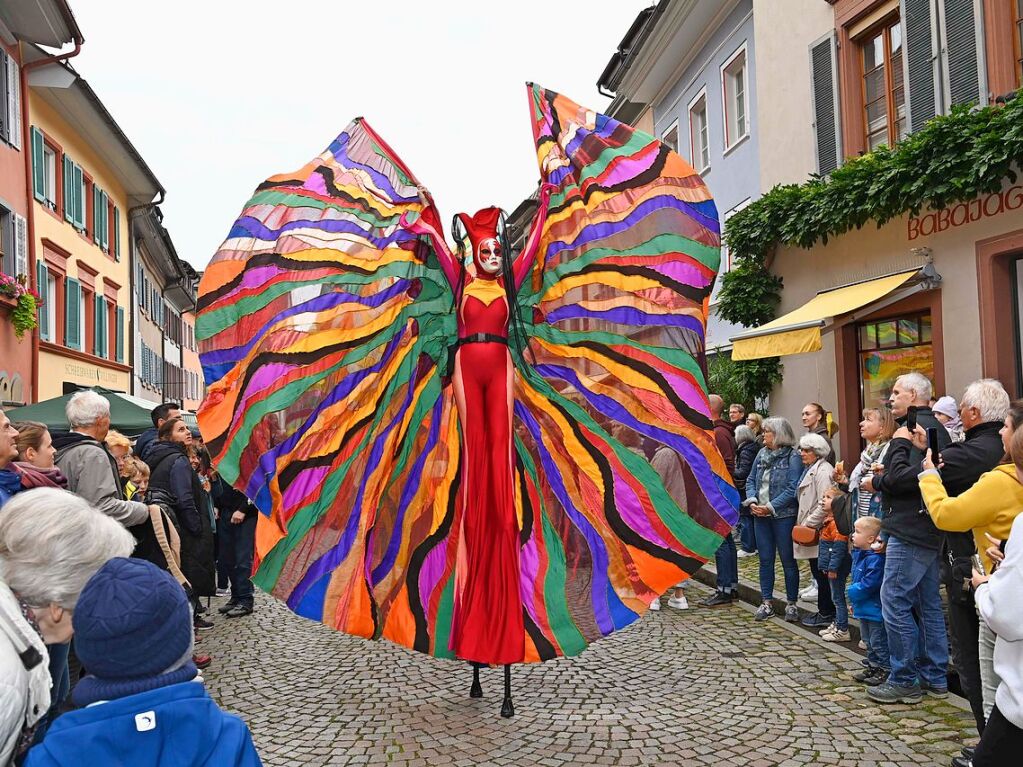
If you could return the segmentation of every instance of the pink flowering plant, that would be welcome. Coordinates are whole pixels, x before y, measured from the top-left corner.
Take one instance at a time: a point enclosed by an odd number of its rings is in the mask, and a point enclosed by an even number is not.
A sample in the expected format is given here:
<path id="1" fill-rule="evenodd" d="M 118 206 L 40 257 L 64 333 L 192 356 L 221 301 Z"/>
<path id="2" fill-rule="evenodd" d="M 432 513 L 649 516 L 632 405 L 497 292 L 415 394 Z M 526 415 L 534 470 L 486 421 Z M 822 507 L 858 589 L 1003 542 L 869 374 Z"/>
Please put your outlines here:
<path id="1" fill-rule="evenodd" d="M 11 314 L 11 319 L 16 335 L 19 340 L 23 337 L 25 332 L 32 332 L 37 326 L 37 311 L 42 302 L 40 295 L 27 286 L 27 279 L 25 275 L 19 275 L 15 278 L 5 274 L 0 273 L 0 295 L 10 299 L 14 304 Z"/>

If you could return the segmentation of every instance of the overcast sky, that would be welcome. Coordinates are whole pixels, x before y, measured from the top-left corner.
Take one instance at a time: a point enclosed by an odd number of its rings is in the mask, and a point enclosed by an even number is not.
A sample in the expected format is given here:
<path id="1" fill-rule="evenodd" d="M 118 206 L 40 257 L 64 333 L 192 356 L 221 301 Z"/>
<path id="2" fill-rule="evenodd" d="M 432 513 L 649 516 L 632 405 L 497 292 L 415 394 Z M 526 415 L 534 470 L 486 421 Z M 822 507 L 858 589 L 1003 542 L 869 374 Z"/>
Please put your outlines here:
<path id="1" fill-rule="evenodd" d="M 506 3 L 459 0 L 330 1 L 326 0 L 183 0 L 165 5 L 123 0 L 71 0 L 85 40 L 81 54 L 70 62 L 95 90 L 166 189 L 165 221 L 180 255 L 201 270 L 208 262 L 256 185 L 270 175 L 294 170 L 322 151 L 353 117 L 363 116 L 431 190 L 445 218 L 496 203 L 510 211 L 533 189 L 538 178 L 524 82 L 534 81 L 598 111 L 610 103 L 596 91 L 595 82 L 638 12 L 652 0 L 515 0 Z"/>

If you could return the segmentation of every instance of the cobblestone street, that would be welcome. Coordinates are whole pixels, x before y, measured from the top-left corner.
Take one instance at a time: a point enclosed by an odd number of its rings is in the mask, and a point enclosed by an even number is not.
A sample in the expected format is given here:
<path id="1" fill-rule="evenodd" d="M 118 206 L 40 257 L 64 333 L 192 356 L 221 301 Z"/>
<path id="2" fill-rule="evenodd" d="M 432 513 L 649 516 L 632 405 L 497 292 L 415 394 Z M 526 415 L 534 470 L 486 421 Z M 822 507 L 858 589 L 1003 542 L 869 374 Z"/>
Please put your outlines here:
<path id="1" fill-rule="evenodd" d="M 843 765 L 854 767 L 893 765 L 945 765 L 971 734 L 970 714 L 950 700 L 878 708 L 850 678 L 860 667 L 854 657 L 774 620 L 759 625 L 746 606 L 650 613 L 631 628 L 593 645 L 578 658 L 514 668 L 515 719 L 500 718 L 501 670 L 483 670 L 484 699 L 468 698 L 471 673 L 466 664 L 433 660 L 384 642 L 372 643 L 348 637 L 292 615 L 278 602 L 262 597 L 253 616 L 239 619 L 216 618 L 216 628 L 204 633 L 198 646 L 216 659 L 205 675 L 211 691 L 224 707 L 245 717 L 266 765 L 540 765 Z M 688 592 L 692 602 L 707 592 L 694 585 Z"/>

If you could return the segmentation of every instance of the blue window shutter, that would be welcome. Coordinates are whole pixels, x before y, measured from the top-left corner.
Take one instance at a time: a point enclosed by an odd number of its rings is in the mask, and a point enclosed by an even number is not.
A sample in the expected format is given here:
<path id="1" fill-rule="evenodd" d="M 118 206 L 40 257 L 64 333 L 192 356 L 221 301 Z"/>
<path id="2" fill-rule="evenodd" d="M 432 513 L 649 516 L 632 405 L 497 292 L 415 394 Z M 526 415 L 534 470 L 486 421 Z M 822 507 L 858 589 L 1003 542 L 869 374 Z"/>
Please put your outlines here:
<path id="1" fill-rule="evenodd" d="M 48 321 L 50 308 L 47 302 L 48 294 L 48 270 L 44 262 L 37 260 L 36 269 L 37 273 L 36 277 L 37 287 L 37 291 L 42 299 L 42 303 L 38 308 L 38 325 L 40 333 L 40 339 L 45 340 L 51 340 L 49 336 L 49 325 Z"/>
<path id="2" fill-rule="evenodd" d="M 914 133 L 938 113 L 938 101 L 940 97 L 939 50 L 932 28 L 933 20 L 934 0 L 901 0 L 900 14 L 905 52 L 906 78 L 905 83 L 909 130 Z"/>
<path id="3" fill-rule="evenodd" d="M 65 300 L 66 307 L 65 316 L 65 345 L 72 349 L 81 350 L 81 324 L 80 320 L 81 304 L 81 287 L 79 282 L 72 278 L 68 278 L 66 283 Z"/>
<path id="4" fill-rule="evenodd" d="M 74 165 L 72 160 L 65 153 L 62 157 L 63 214 L 66 221 L 73 222 L 74 218 L 74 193 L 73 189 L 74 181 Z"/>
<path id="5" fill-rule="evenodd" d="M 33 176 L 34 196 L 36 200 L 45 203 L 45 196 L 44 192 L 45 182 L 44 151 L 44 142 L 42 133 L 36 128 L 32 126 L 31 131 L 31 145 L 33 168 Z"/>
<path id="6" fill-rule="evenodd" d="M 120 237 L 119 214 L 119 209 L 115 205 L 113 208 L 113 225 L 114 229 L 113 234 L 113 249 L 115 260 L 119 262 L 121 258 L 120 245 Z"/>
<path id="7" fill-rule="evenodd" d="M 125 320 L 125 313 L 124 308 L 119 306 L 116 310 L 116 329 L 115 352 L 115 358 L 117 362 L 124 363 Z"/>

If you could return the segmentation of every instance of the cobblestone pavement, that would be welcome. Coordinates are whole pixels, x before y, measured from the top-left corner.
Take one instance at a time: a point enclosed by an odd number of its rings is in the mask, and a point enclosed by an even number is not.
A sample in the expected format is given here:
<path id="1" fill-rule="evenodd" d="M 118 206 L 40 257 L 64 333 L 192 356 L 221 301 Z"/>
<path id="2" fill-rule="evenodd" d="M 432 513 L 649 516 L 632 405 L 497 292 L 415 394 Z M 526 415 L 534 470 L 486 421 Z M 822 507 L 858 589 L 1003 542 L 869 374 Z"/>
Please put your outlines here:
<path id="1" fill-rule="evenodd" d="M 883 707 L 874 706 L 850 676 L 860 668 L 854 657 L 774 620 L 757 624 L 746 606 L 650 613 L 628 629 L 593 645 L 578 658 L 513 668 L 516 718 L 500 718 L 501 670 L 483 670 L 484 699 L 468 698 L 471 673 L 466 664 L 427 658 L 387 643 L 354 639 L 292 615 L 280 603 L 260 595 L 254 615 L 238 619 L 215 618 L 217 626 L 203 634 L 198 648 L 216 656 L 205 677 L 215 699 L 248 722 L 265 765 L 524 765 L 748 765 L 752 767 L 823 765 L 858 767 L 945 765 L 972 733 L 970 714 L 949 700 Z M 706 592 L 694 584 L 688 591 L 692 602 Z"/>

